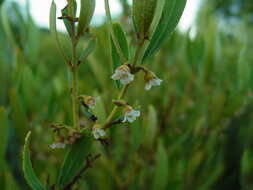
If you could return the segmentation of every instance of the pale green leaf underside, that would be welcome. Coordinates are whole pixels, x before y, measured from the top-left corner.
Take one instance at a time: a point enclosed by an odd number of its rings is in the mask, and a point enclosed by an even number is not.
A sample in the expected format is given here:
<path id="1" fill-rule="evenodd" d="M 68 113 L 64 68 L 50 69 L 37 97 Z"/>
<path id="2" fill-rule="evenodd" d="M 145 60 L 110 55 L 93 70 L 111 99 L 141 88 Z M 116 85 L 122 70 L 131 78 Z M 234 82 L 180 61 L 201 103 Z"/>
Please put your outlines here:
<path id="1" fill-rule="evenodd" d="M 26 137 L 25 139 L 25 143 L 23 153 L 23 168 L 24 176 L 26 180 L 30 187 L 34 190 L 45 190 L 45 189 L 39 180 L 34 171 L 32 165 L 30 158 L 30 152 L 29 148 L 30 142 L 30 138 L 31 132 L 29 132 Z"/>
<path id="2" fill-rule="evenodd" d="M 56 20 L 56 5 L 54 1 L 53 0 L 51 5 L 50 12 L 50 29 L 54 39 L 56 43 L 58 49 L 62 56 L 64 57 L 65 61 L 68 61 L 67 57 L 66 57 L 62 48 L 60 44 L 60 42 L 57 31 Z"/>
<path id="3" fill-rule="evenodd" d="M 79 36 L 82 35 L 87 28 L 91 20 L 95 10 L 96 2 L 95 0 L 81 0 L 81 8 L 79 17 L 78 30 L 78 34 Z"/>

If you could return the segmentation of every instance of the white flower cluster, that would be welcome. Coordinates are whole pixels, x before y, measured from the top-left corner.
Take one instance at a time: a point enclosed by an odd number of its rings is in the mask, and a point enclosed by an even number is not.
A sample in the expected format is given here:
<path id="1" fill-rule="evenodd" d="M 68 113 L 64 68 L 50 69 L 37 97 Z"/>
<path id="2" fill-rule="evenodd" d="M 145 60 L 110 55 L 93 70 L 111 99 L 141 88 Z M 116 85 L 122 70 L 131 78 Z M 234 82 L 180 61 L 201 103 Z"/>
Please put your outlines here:
<path id="1" fill-rule="evenodd" d="M 134 76 L 135 75 L 131 74 L 131 70 L 130 70 L 129 66 L 125 65 L 120 65 L 115 71 L 111 78 L 114 80 L 120 80 L 120 82 L 124 85 L 131 83 L 133 80 L 134 82 Z M 152 86 L 160 86 L 162 80 L 157 77 L 154 73 L 150 71 L 146 71 L 145 78 L 144 76 L 145 82 L 145 90 L 150 90 Z"/>

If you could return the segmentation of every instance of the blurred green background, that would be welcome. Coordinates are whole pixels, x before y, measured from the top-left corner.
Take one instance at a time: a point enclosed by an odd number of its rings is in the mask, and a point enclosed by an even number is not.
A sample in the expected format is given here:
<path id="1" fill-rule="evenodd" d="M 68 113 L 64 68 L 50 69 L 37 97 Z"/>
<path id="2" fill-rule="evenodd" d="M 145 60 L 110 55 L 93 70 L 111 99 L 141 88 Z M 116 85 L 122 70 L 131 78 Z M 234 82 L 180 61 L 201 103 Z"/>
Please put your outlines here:
<path id="1" fill-rule="evenodd" d="M 133 105 L 141 105 L 142 116 L 131 126 L 115 127 L 110 130 L 110 145 L 106 148 L 96 142 L 92 152 L 102 153 L 102 157 L 94 163 L 93 168 L 88 170 L 78 184 L 78 189 L 111 190 L 143 190 L 147 189 L 160 190 L 253 190 L 253 92 L 252 88 L 253 80 L 253 4 L 252 0 L 202 0 L 194 27 L 185 32 L 176 31 L 168 42 L 156 56 L 146 62 L 146 66 L 152 70 L 164 81 L 160 87 L 155 87 L 149 92 L 144 91 L 143 75 L 138 75 L 136 84 L 132 85 L 127 95 L 127 100 Z M 48 30 L 39 28 L 35 23 L 29 13 L 29 7 L 22 8 L 16 3 L 7 3 L 1 4 L 0 39 L 0 190 L 28 190 L 21 169 L 21 153 L 25 135 L 30 129 L 32 133 L 31 154 L 34 168 L 41 180 L 45 182 L 49 174 L 52 181 L 56 176 L 65 153 L 61 150 L 52 150 L 49 146 L 52 142 L 50 123 L 62 123 L 71 124 L 71 104 L 68 72 Z M 95 51 L 81 66 L 79 72 L 79 93 L 92 95 L 101 97 L 95 113 L 103 120 L 113 107 L 108 103 L 119 93 L 116 85 L 110 78 L 112 71 L 110 45 L 106 26 L 102 25 L 90 29 L 98 38 Z M 129 21 L 130 8 L 125 0 L 121 0 L 123 12 L 117 19 L 121 22 L 129 38 L 129 45 L 136 43 L 132 25 Z M 61 32 L 61 39 L 67 54 L 70 54 L 70 45 L 66 34 Z M 85 124 L 85 116 L 81 114 L 83 124 Z M 85 40 L 82 45 L 87 45 Z"/>

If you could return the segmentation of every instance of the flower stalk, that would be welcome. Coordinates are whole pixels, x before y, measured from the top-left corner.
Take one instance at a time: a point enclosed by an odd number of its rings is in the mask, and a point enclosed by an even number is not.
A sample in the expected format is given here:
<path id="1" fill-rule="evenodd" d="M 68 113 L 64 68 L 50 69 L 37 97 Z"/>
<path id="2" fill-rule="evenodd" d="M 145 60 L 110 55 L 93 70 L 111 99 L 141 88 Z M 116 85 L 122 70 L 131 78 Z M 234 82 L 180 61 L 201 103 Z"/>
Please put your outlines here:
<path id="1" fill-rule="evenodd" d="M 80 126 L 78 110 L 78 78 L 77 63 L 77 59 L 76 48 L 77 44 L 75 40 L 76 39 L 72 39 L 72 65 L 71 69 L 72 79 L 72 88 L 71 86 L 72 92 L 71 91 L 72 99 L 72 105 L 73 123 L 73 127 L 78 131 L 80 131 Z M 74 27 L 74 24 L 73 25 Z"/>
<path id="2" fill-rule="evenodd" d="M 119 110 L 119 106 L 115 105 L 113 108 L 113 109 L 106 120 L 104 126 L 101 128 L 106 129 L 107 129 L 111 122 L 112 122 L 115 115 L 118 111 Z M 140 57 L 141 56 L 142 48 L 144 44 L 144 39 L 143 42 L 139 43 L 138 47 L 137 47 L 135 55 L 133 59 L 132 64 L 133 66 L 137 64 Z M 118 101 L 122 100 L 128 89 L 129 85 L 130 84 L 126 84 L 122 89 L 119 94 L 117 100 Z"/>

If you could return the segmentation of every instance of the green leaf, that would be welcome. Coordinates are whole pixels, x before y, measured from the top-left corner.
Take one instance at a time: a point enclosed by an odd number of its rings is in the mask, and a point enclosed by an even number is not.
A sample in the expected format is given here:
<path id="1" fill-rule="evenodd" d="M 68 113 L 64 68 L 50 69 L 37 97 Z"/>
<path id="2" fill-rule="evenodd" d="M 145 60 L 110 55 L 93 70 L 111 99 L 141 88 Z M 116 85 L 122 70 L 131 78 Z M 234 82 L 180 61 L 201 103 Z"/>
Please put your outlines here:
<path id="1" fill-rule="evenodd" d="M 73 18 L 75 18 L 77 7 L 76 1 L 68 1 L 72 3 L 69 6 L 69 4 L 67 5 L 61 10 L 62 16 L 69 16 Z M 68 19 L 63 19 L 64 24 L 66 29 L 68 33 L 71 37 L 75 36 L 75 26 L 72 30 L 71 23 Z M 74 10 L 69 9 L 69 7 L 73 7 L 72 9 Z"/>
<path id="2" fill-rule="evenodd" d="M 113 28 L 115 36 L 119 44 L 121 50 L 123 54 L 125 59 L 128 60 L 129 60 L 129 51 L 127 39 L 126 35 L 123 29 L 119 23 L 113 23 Z M 114 47 L 115 49 L 115 46 L 112 42 L 112 44 Z"/>
<path id="3" fill-rule="evenodd" d="M 95 37 L 93 37 L 89 42 L 87 47 L 83 50 L 79 58 L 80 61 L 85 61 L 83 60 L 87 59 L 88 56 L 92 53 L 96 46 L 96 43 L 97 41 Z"/>
<path id="4" fill-rule="evenodd" d="M 9 171 L 5 172 L 3 181 L 4 179 L 5 181 L 4 188 L 0 188 L 2 189 L 7 190 L 20 190 L 20 188 L 17 182 L 13 176 L 12 172 L 8 170 Z"/>
<path id="5" fill-rule="evenodd" d="M 250 62 L 247 55 L 249 54 L 246 47 L 243 47 L 239 54 L 237 67 L 238 73 L 238 85 L 240 90 L 242 90 L 246 91 L 251 85 L 251 69 Z"/>
<path id="6" fill-rule="evenodd" d="M 1 8 L 1 12 L 2 26 L 7 38 L 11 44 L 11 45 L 16 46 L 17 44 L 14 36 L 15 36 L 11 28 L 9 17 L 8 10 L 7 12 L 7 8 L 4 4 Z"/>
<path id="7" fill-rule="evenodd" d="M 11 111 L 11 118 L 13 122 L 13 124 L 15 131 L 17 134 L 20 140 L 22 140 L 24 139 L 26 134 L 28 130 L 28 122 L 26 114 L 24 107 L 23 107 L 15 89 L 11 89 L 10 94 L 10 101 L 12 110 Z"/>
<path id="8" fill-rule="evenodd" d="M 146 37 L 149 30 L 151 24 L 153 20 L 157 3 L 157 0 L 133 0 L 133 23 L 138 36 L 140 39 L 144 39 Z"/>
<path id="9" fill-rule="evenodd" d="M 123 55 L 126 60 L 129 60 L 129 50 L 128 45 L 127 38 L 124 31 L 119 23 L 113 23 L 113 27 L 114 33 L 116 38 L 119 43 L 120 48 Z M 121 63 L 121 62 L 119 54 L 118 54 L 114 43 L 113 42 L 112 37 L 111 39 L 111 53 L 113 65 L 113 71 L 122 64 Z M 116 81 L 116 83 L 119 89 L 121 88 L 121 85 L 119 81 Z"/>
<path id="10" fill-rule="evenodd" d="M 50 12 L 50 29 L 54 39 L 56 43 L 58 49 L 61 54 L 67 63 L 68 60 L 66 56 L 65 55 L 60 43 L 57 31 L 56 20 L 56 5 L 54 1 L 53 0 L 51 5 Z"/>
<path id="11" fill-rule="evenodd" d="M 160 190 L 165 190 L 168 180 L 168 172 L 169 168 L 168 163 L 168 158 L 166 149 L 164 147 L 163 143 L 160 141 L 159 140 L 158 149 L 156 155 L 156 165 L 154 178 L 153 185 L 153 190 L 159 189 Z"/>
<path id="12" fill-rule="evenodd" d="M 0 173 L 1 173 L 5 170 L 4 165 L 5 167 L 5 156 L 8 140 L 8 121 L 7 114 L 4 108 L 2 107 L 0 107 L 0 132 L 1 130 L 0 137 Z"/>
<path id="13" fill-rule="evenodd" d="M 163 13 L 159 23 L 152 37 L 149 45 L 144 55 L 143 60 L 144 60 L 153 55 L 157 52 L 164 43 L 168 40 L 178 23 L 183 13 L 187 0 L 167 0 L 163 9 Z"/>
<path id="14" fill-rule="evenodd" d="M 81 8 L 79 17 L 78 28 L 78 36 L 80 36 L 84 34 L 87 29 L 89 25 L 95 10 L 96 2 L 95 0 L 81 0 Z"/>
<path id="15" fill-rule="evenodd" d="M 155 106 L 150 105 L 148 108 L 148 114 L 147 123 L 144 129 L 145 133 L 144 131 L 144 138 L 145 144 L 150 145 L 148 146 L 152 146 L 153 142 L 154 142 L 157 131 L 157 113 L 155 108 L 153 107 Z"/>
<path id="16" fill-rule="evenodd" d="M 91 147 L 93 138 L 92 137 L 91 133 L 87 131 L 82 131 L 82 136 L 76 143 L 71 146 L 64 159 L 58 178 L 58 186 L 60 189 L 69 184 L 82 168 L 86 158 L 89 153 L 89 151 Z"/>
<path id="17" fill-rule="evenodd" d="M 76 0 L 68 0 L 68 5 L 67 3 L 68 10 L 67 15 L 73 18 L 77 17 L 76 16 L 77 6 Z"/>
<path id="18" fill-rule="evenodd" d="M 29 148 L 30 142 L 30 138 L 31 132 L 28 132 L 28 133 L 25 139 L 25 143 L 23 153 L 23 168 L 24 176 L 27 182 L 33 190 L 44 190 L 44 188 L 43 186 L 34 172 L 30 158 L 30 152 Z"/>

